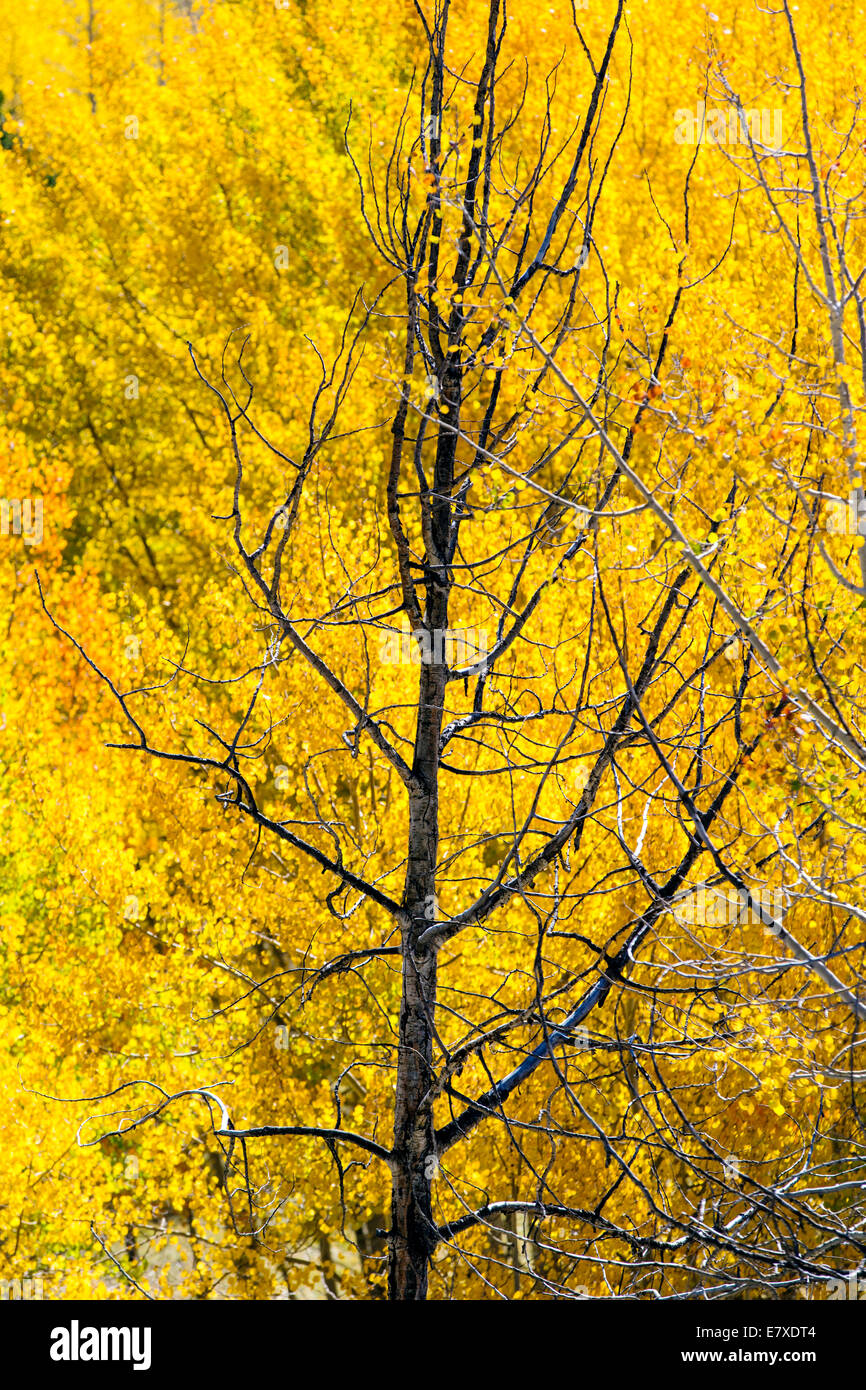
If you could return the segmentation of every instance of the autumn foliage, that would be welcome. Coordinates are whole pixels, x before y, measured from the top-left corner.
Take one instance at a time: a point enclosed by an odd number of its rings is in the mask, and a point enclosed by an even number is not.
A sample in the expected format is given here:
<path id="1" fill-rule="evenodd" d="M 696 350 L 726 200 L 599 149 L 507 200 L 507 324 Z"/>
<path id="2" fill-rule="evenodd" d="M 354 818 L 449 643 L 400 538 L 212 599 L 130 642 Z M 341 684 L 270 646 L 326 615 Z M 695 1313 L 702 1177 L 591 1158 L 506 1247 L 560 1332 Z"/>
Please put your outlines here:
<path id="1" fill-rule="evenodd" d="M 0 537 L 3 880 L 0 917 L 0 1279 L 42 1273 L 54 1296 L 196 1298 L 387 1297 L 395 1118 L 408 942 L 436 945 L 438 977 L 425 1131 L 439 1137 L 404 1170 L 430 1181 L 429 1297 L 453 1299 L 634 1295 L 803 1296 L 862 1262 L 865 799 L 864 585 L 859 528 L 866 341 L 866 155 L 861 18 L 854 4 L 770 11 L 747 0 L 670 7 L 640 2 L 407 4 L 23 0 L 3 20 L 0 172 L 0 451 L 5 499 L 42 499 L 43 537 Z M 434 879 L 424 921 L 408 899 L 417 749 L 431 667 L 411 633 L 422 626 L 484 636 L 484 653 L 453 646 L 440 723 Z M 343 1130 L 371 1146 L 305 1132 L 228 1140 L 215 1094 L 238 1129 Z M 543 1060 L 497 1101 L 490 1090 L 560 1029 Z M 355 715 L 304 649 L 358 702 Z M 701 140 L 701 111 L 726 120 Z"/>

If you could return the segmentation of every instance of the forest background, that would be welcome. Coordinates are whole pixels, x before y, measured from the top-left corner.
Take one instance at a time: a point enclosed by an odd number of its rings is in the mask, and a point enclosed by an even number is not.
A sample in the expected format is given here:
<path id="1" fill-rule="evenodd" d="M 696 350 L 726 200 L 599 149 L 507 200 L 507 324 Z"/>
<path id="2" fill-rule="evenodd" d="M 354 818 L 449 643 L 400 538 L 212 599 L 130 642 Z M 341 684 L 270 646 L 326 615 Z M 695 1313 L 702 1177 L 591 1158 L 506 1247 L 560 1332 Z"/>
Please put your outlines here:
<path id="1" fill-rule="evenodd" d="M 409 761 L 424 670 L 388 485 L 399 418 L 448 436 L 447 359 L 406 358 L 406 297 L 386 232 L 402 179 L 426 277 L 438 239 L 456 257 L 473 150 L 493 174 L 478 268 L 458 295 L 446 256 L 422 293 L 428 345 L 435 314 L 477 315 L 459 435 L 467 581 L 447 615 L 455 669 L 445 720 L 465 719 L 480 679 L 499 729 L 457 740 L 441 761 L 437 874 L 427 923 L 466 921 L 438 937 L 440 1009 L 432 1035 L 439 1148 L 417 1153 L 437 1231 L 429 1252 L 430 1298 L 825 1296 L 865 1269 L 863 1144 L 864 606 L 857 437 L 864 406 L 866 153 L 861 7 L 637 2 L 357 5 L 344 0 L 4 0 L 0 41 L 0 454 L 2 469 L 0 740 L 0 1279 L 41 1280 L 49 1297 L 383 1298 L 387 1287 L 401 984 L 399 932 L 411 787 L 364 727 L 367 713 Z M 250 532 L 286 537 L 282 602 L 304 640 L 360 701 L 357 720 L 296 644 L 276 652 L 273 613 L 252 610 L 232 534 L 237 467 L 223 401 L 238 402 Z M 401 476 L 408 550 L 431 595 L 428 488 L 419 445 L 415 484 Z M 463 1107 L 483 1094 L 567 1020 L 569 1035 L 508 1097 L 508 1122 Z M 237 784 L 194 758 L 222 759 L 263 672 L 268 680 L 245 728 L 244 774 L 260 819 L 233 805 Z M 176 763 L 134 749 L 115 692 L 149 688 L 127 702 Z M 541 880 L 513 882 L 534 848 L 565 828 Z M 577 1020 L 574 1006 L 615 964 L 603 1009 Z M 278 1126 L 295 1132 L 229 1141 L 218 1093 L 238 1129 Z M 496 110 L 482 87 L 490 31 L 497 37 Z M 627 705 L 654 630 L 660 663 Z M 323 854 L 381 892 L 385 904 L 321 865 Z M 392 1296 L 420 1280 L 390 1251 Z M 489 921 L 466 906 L 507 879 Z M 449 77 L 437 109 L 433 34 Z M 697 823 L 720 794 L 709 850 Z M 542 269 L 521 299 L 519 267 Z M 284 825 L 321 857 L 271 833 Z"/>

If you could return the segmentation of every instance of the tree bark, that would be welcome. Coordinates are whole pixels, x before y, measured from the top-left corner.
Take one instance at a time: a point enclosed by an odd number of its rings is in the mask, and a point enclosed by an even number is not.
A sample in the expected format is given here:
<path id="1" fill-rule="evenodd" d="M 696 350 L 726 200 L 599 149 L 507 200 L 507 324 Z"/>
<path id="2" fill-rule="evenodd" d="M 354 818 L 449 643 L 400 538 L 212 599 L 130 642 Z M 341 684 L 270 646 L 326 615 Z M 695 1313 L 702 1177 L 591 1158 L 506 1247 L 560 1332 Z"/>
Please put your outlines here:
<path id="1" fill-rule="evenodd" d="M 431 1097 L 433 1028 L 436 1000 L 436 950 L 418 946 L 418 938 L 428 926 L 436 909 L 435 882 L 438 841 L 438 747 L 443 713 L 446 672 L 444 664 L 423 664 L 420 675 L 419 708 L 413 769 L 422 787 L 410 797 L 409 853 L 404 899 L 408 922 L 403 934 L 402 987 L 393 1151 L 391 1226 L 389 1245 L 389 1298 L 398 1301 L 422 1301 L 426 1298 L 429 1259 L 436 1243 L 431 1203 L 431 1184 L 437 1166 Z M 436 613 L 447 609 L 444 595 L 431 605 Z"/>

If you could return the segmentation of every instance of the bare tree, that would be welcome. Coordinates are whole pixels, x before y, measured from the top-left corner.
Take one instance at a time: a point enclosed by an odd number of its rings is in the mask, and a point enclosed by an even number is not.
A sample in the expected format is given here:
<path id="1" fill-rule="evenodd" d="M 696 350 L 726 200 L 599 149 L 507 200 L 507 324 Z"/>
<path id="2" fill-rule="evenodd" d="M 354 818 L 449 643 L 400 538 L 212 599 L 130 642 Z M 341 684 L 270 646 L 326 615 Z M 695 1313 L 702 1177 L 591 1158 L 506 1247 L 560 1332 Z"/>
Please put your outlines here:
<path id="1" fill-rule="evenodd" d="M 500 1294 L 510 1280 L 539 1297 L 578 1297 L 591 1270 L 618 1296 L 729 1297 L 769 1288 L 780 1298 L 864 1265 L 863 1133 L 856 1054 L 864 1014 L 859 881 L 828 861 L 831 822 L 863 834 L 815 785 L 770 826 L 742 793 L 757 759 L 770 755 L 815 783 L 796 746 L 804 722 L 845 775 L 866 770 L 859 698 L 817 669 L 823 693 L 785 680 L 765 629 L 797 578 L 807 633 L 817 517 L 800 476 L 761 603 L 748 613 L 726 584 L 747 499 L 735 480 L 716 520 L 688 499 L 689 465 L 702 427 L 699 403 L 690 402 L 674 337 L 684 298 L 708 277 L 691 273 L 689 197 L 697 150 L 682 189 L 679 280 L 661 326 L 637 342 L 615 336 L 620 288 L 608 278 L 594 232 L 598 207 L 629 109 L 629 43 L 620 0 L 603 51 L 592 53 L 574 21 L 591 85 L 585 111 L 562 140 L 554 132 L 555 72 L 540 123 L 504 94 L 505 4 L 492 0 L 475 73 L 448 66 L 451 0 L 439 0 L 431 20 L 417 8 L 428 56 L 380 176 L 346 136 L 367 230 L 388 273 L 373 301 L 355 300 L 336 361 L 322 364 L 303 455 L 294 459 L 266 441 L 251 416 L 253 389 L 242 347 L 214 379 L 189 348 L 194 368 L 224 414 L 236 469 L 230 522 L 236 569 L 266 644 L 256 669 L 210 683 L 216 704 L 246 680 L 253 687 L 229 737 L 203 720 L 200 751 L 157 746 L 142 713 L 158 689 L 122 690 L 79 649 L 115 697 L 134 737 L 113 747 L 198 768 L 220 783 L 217 800 L 328 875 L 327 909 L 345 924 L 345 951 L 280 993 L 282 972 L 256 983 L 267 1019 L 340 976 L 398 958 L 401 978 L 392 1139 L 386 1144 L 342 1126 L 338 1082 L 335 1125 L 238 1126 L 216 1091 L 200 1091 L 226 1155 L 226 1181 L 240 1175 L 255 1230 L 248 1141 L 267 1136 L 318 1136 L 333 1154 L 343 1188 L 347 1150 L 390 1170 L 389 1297 L 425 1299 L 433 1254 L 446 1250 L 441 1292 L 462 1266 Z M 382 498 L 389 534 L 374 575 L 348 576 L 342 597 L 311 615 L 290 578 L 304 545 L 305 494 L 323 450 L 352 433 L 351 396 L 364 343 L 397 321 L 403 342 L 396 402 L 381 388 L 391 452 Z M 290 656 L 351 716 L 334 764 L 370 756 L 402 789 L 388 815 L 399 823 L 402 858 L 392 863 L 328 812 L 303 768 L 296 771 L 307 819 L 275 818 L 258 801 L 248 773 L 274 730 L 261 699 Z M 743 1083 L 736 1049 L 754 1037 L 758 1016 L 768 1033 L 833 1037 L 851 1106 L 776 1158 L 741 1161 L 722 1144 L 706 1099 Z M 814 290 L 832 318 L 833 347 L 844 359 L 843 297 L 863 316 L 859 287 L 815 176 L 805 187 L 821 231 L 825 291 Z M 250 521 L 243 447 L 252 439 L 292 472 L 292 487 L 259 527 Z M 465 1168 L 477 1134 L 495 1130 L 503 1155 L 503 1190 L 479 1200 Z M 418 685 L 411 709 L 382 696 L 381 653 L 405 640 L 414 655 Z M 441 952 L 461 935 L 479 955 L 478 996 L 470 998 L 438 977 Z M 462 781 L 485 805 L 482 832 L 441 821 L 441 789 Z M 560 1193 L 587 1150 L 604 1154 L 604 1183 L 584 1208 Z M 496 950 L 481 935 L 507 926 L 525 949 L 524 962 L 491 985 Z M 752 176 L 782 221 L 790 191 L 766 177 L 771 155 L 751 143 Z M 322 648 L 349 631 L 367 680 L 354 686 Z M 628 527 L 655 536 L 647 556 L 610 560 Z M 792 925 L 799 904 L 820 904 L 825 916 L 808 941 Z M 352 935 L 361 905 L 384 924 L 375 948 Z M 649 425 L 658 448 L 650 481 L 632 453 Z M 795 286 L 812 273 L 796 232 L 789 229 Z M 180 1097 L 163 1093 L 119 1133 L 146 1122 Z M 628 1219 L 604 1214 L 620 1189 L 632 1196 Z M 705 648 L 694 650 L 690 621 L 706 614 Z M 851 401 L 842 396 L 846 448 L 854 449 Z M 622 391 L 626 365 L 642 379 L 638 392 Z M 821 1085 L 807 1055 L 800 1066 L 808 1085 Z M 171 679 L 198 678 L 181 659 Z M 809 129 L 803 77 L 803 131 L 808 159 Z M 486 1089 L 460 1082 L 482 1070 Z"/>

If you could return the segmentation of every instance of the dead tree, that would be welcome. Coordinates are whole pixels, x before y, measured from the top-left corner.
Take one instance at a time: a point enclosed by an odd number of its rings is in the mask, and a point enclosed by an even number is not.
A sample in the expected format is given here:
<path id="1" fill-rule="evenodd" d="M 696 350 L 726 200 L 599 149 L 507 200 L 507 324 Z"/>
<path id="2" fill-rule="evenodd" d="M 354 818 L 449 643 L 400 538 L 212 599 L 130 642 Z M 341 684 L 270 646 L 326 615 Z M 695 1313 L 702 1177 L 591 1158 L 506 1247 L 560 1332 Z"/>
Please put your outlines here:
<path id="1" fill-rule="evenodd" d="M 849 1133 L 806 1135 L 802 1150 L 770 1169 L 737 1165 L 689 1106 L 675 1068 L 696 1057 L 718 1071 L 748 1006 L 791 1019 L 803 979 L 815 1009 L 852 1023 L 851 1048 L 864 1015 L 856 940 L 840 964 L 832 946 L 803 943 L 782 917 L 812 893 L 810 845 L 825 834 L 826 816 L 766 839 L 736 825 L 743 777 L 795 712 L 811 721 L 846 766 L 866 770 L 858 722 L 805 690 L 779 690 L 778 666 L 758 615 L 743 612 L 723 584 L 727 541 L 690 541 L 679 500 L 697 427 L 669 401 L 684 389 L 673 337 L 689 280 L 689 173 L 682 191 L 685 234 L 679 282 L 656 336 L 615 345 L 619 287 L 608 280 L 595 235 L 597 210 L 628 111 L 629 78 L 611 84 L 615 54 L 627 73 L 629 45 L 620 1 L 601 52 L 582 46 L 591 85 L 585 108 L 563 138 L 553 133 L 554 73 L 540 123 L 503 95 L 506 9 L 492 0 L 475 70 L 449 67 L 450 2 L 439 0 L 432 20 L 418 10 L 428 58 L 380 177 L 346 137 L 365 223 L 388 277 L 370 302 L 358 295 L 334 366 L 322 369 L 302 458 L 292 458 L 264 440 L 251 415 L 253 388 L 242 348 L 216 379 L 191 362 L 224 414 L 236 471 L 230 524 L 236 569 L 267 642 L 234 732 L 193 753 L 154 745 L 140 710 L 156 691 L 123 692 L 101 670 L 134 734 L 122 749 L 195 767 L 224 782 L 217 800 L 328 876 L 327 908 L 346 924 L 345 952 L 314 972 L 315 984 L 399 955 L 401 986 L 391 1143 L 335 1126 L 237 1126 L 219 1096 L 203 1092 L 233 1173 L 256 1137 L 317 1135 L 338 1158 L 347 1147 L 390 1170 L 389 1297 L 424 1300 L 434 1253 L 443 1249 L 497 1279 L 504 1268 L 539 1296 L 578 1297 L 585 1270 L 603 1268 L 611 1292 L 646 1297 L 733 1296 L 772 1286 L 780 1297 L 864 1260 L 857 1106 Z M 310 795 L 309 827 L 265 813 L 245 772 L 271 731 L 260 700 L 289 652 L 351 717 L 339 757 L 356 761 L 364 746 L 399 785 L 400 861 L 361 851 Z M 397 394 L 381 387 L 390 455 L 381 504 L 389 526 L 376 573 L 316 614 L 302 612 L 288 574 L 304 543 L 304 491 L 328 443 L 351 432 L 351 393 L 364 343 L 397 320 L 403 341 Z M 481 1007 L 450 989 L 438 965 L 448 944 L 501 924 L 517 913 L 526 961 Z M 479 1131 L 496 1127 L 520 1174 L 513 1193 L 472 1204 L 459 1167 Z M 291 471 L 294 482 L 258 532 L 247 519 L 243 440 L 254 437 Z M 403 622 L 416 660 L 418 685 L 410 711 L 388 701 L 369 669 Z M 658 527 L 640 591 L 624 604 L 625 559 L 613 574 L 604 547 L 628 525 Z M 482 785 L 490 807 L 483 833 L 463 842 L 458 825 L 442 825 L 443 786 Z M 610 1179 L 584 1208 L 560 1197 L 561 1180 L 588 1146 L 603 1152 Z M 363 690 L 320 653 L 324 636 L 349 628 L 369 675 Z M 663 432 L 655 474 L 648 482 L 632 455 L 648 421 Z M 736 903 L 736 915 L 706 925 L 683 909 L 700 893 Z M 354 942 L 351 919 L 361 905 L 384 923 L 378 948 Z M 636 1217 L 612 1221 L 603 1210 L 620 1187 L 633 1193 Z M 844 1212 L 814 1199 L 842 1180 L 859 1192 Z M 710 614 L 704 651 L 693 651 L 687 625 L 701 605 Z M 643 389 L 626 396 L 618 385 L 625 357 L 635 358 Z M 825 905 L 863 923 L 850 895 L 827 891 Z M 648 821 L 671 828 L 651 860 L 643 850 Z M 744 505 L 734 483 L 723 508 L 732 531 Z M 467 1090 L 460 1074 L 482 1063 L 491 1084 Z M 565 789 L 566 811 L 550 812 L 550 789 Z M 591 1098 L 609 1091 L 609 1113 L 594 1114 Z M 714 688 L 719 671 L 736 674 L 729 692 Z M 179 1098 L 163 1094 L 137 1124 Z M 463 1237 L 489 1233 L 487 1254 Z M 576 378 L 573 344 L 589 365 Z M 785 564 L 766 579 L 768 600 Z"/>

